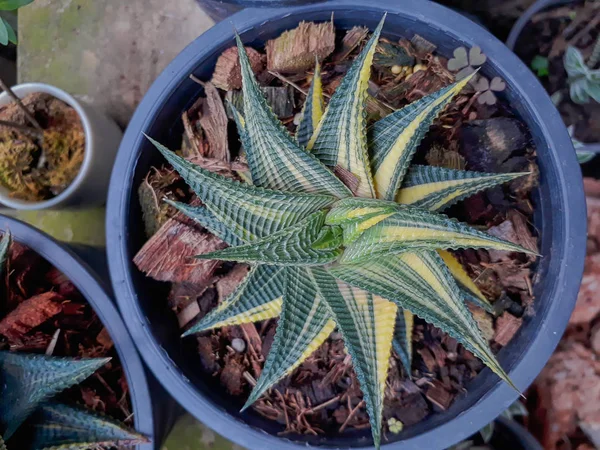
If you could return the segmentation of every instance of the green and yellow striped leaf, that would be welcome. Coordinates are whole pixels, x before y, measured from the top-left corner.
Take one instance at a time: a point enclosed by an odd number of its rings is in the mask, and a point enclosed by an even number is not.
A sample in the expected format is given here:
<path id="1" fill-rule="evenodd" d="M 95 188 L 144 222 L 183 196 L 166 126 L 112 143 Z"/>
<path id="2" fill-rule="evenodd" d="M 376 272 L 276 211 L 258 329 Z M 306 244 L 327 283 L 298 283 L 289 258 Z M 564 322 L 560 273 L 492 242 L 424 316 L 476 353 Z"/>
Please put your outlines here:
<path id="1" fill-rule="evenodd" d="M 360 197 L 375 197 L 371 165 L 367 149 L 366 122 L 366 109 L 367 91 L 371 70 L 372 61 L 385 19 L 384 17 L 361 53 L 355 60 L 331 99 L 321 121 L 311 139 L 307 147 L 311 151 L 324 163 L 330 167 L 340 166 L 355 175 L 360 182 L 355 194 Z"/>
<path id="2" fill-rule="evenodd" d="M 316 211 L 320 210 L 332 204 L 336 200 L 333 196 L 299 193 L 281 192 L 248 185 L 217 175 L 199 167 L 180 157 L 156 141 L 148 138 L 184 179 L 213 215 L 228 228 L 230 232 L 245 242 L 253 241 L 272 234 L 297 223 Z"/>
<path id="3" fill-rule="evenodd" d="M 439 167 L 415 165 L 411 167 L 401 188 L 396 194 L 396 202 L 404 204 L 408 204 L 434 211 L 440 211 L 467 197 L 485 189 L 510 181 L 529 173 L 502 173 L 498 174 L 456 170 Z"/>
<path id="4" fill-rule="evenodd" d="M 347 265 L 338 265 L 329 269 L 333 275 L 351 285 L 367 290 L 397 303 L 399 307 L 409 311 L 444 331 L 471 351 L 507 383 L 514 387 L 508 376 L 500 366 L 461 297 L 459 288 L 437 252 L 424 250 L 417 252 L 406 252 L 398 255 L 372 260 L 367 263 Z"/>
<path id="5" fill-rule="evenodd" d="M 318 291 L 310 269 L 297 267 L 286 268 L 287 278 L 283 306 L 273 343 L 265 363 L 263 371 L 243 409 L 247 408 L 253 403 L 265 392 L 282 378 L 288 375 L 316 350 L 329 336 L 334 329 L 336 325 L 323 298 Z"/>
<path id="6" fill-rule="evenodd" d="M 0 433 L 8 440 L 30 413 L 42 403 L 62 391 L 84 380 L 109 361 L 110 358 L 81 359 L 48 357 L 43 355 L 33 355 L 5 352 L 0 352 Z"/>
<path id="7" fill-rule="evenodd" d="M 463 266 L 454 255 L 447 251 L 443 250 L 438 250 L 438 253 L 457 282 L 462 289 L 465 299 L 481 307 L 488 312 L 494 313 L 494 307 L 484 295 L 467 273 Z"/>
<path id="8" fill-rule="evenodd" d="M 262 187 L 286 191 L 330 195 L 340 198 L 350 196 L 351 192 L 334 174 L 313 155 L 301 148 L 280 122 L 268 105 L 257 83 L 246 52 L 240 38 L 236 36 L 241 68 L 243 86 L 245 133 L 243 142 L 254 185 Z"/>
<path id="9" fill-rule="evenodd" d="M 122 446 L 128 447 L 150 442 L 147 437 L 110 418 L 79 407 L 74 407 L 56 403 L 49 403 L 41 406 L 34 414 L 21 434 L 28 444 L 28 448 L 39 450 L 84 450 L 92 448 Z"/>
<path id="10" fill-rule="evenodd" d="M 301 113 L 301 119 L 297 128 L 296 137 L 299 144 L 305 148 L 308 144 L 323 115 L 325 107 L 323 95 L 321 76 L 321 69 L 319 61 L 317 60 L 313 77 L 310 88 Z"/>
<path id="11" fill-rule="evenodd" d="M 396 212 L 363 231 L 358 238 L 347 246 L 340 260 L 345 263 L 376 259 L 379 254 L 398 253 L 420 249 L 440 249 L 483 248 L 528 253 L 534 253 L 515 244 L 477 230 L 465 224 L 441 214 L 432 213 L 422 209 L 398 204 Z"/>
<path id="12" fill-rule="evenodd" d="M 313 214 L 301 222 L 264 238 L 245 245 L 230 247 L 220 250 L 196 256 L 199 259 L 210 259 L 228 261 L 271 264 L 280 266 L 299 265 L 322 265 L 336 260 L 343 250 L 336 248 L 315 249 L 311 246 L 319 237 L 325 222 L 326 211 L 320 211 Z"/>
<path id="13" fill-rule="evenodd" d="M 10 244 L 11 246 L 12 238 L 10 233 L 7 229 L 4 233 L 0 242 L 0 276 L 4 272 L 4 268 L 9 254 Z"/>
<path id="14" fill-rule="evenodd" d="M 267 265 L 259 265 L 251 268 L 248 275 L 235 291 L 183 334 L 184 337 L 210 329 L 255 322 L 279 316 L 282 306 L 287 268 Z"/>
<path id="15" fill-rule="evenodd" d="M 383 298 L 358 288 L 352 287 L 341 281 L 337 280 L 322 268 L 311 268 L 318 290 L 327 303 L 343 337 L 345 345 L 352 359 L 354 369 L 360 384 L 370 421 L 375 448 L 380 448 L 381 428 L 384 393 L 389 366 L 396 316 L 398 308 L 395 304 Z"/>
<path id="16" fill-rule="evenodd" d="M 414 325 L 414 315 L 407 310 L 399 309 L 396 318 L 396 324 L 393 341 L 393 347 L 397 353 L 407 373 L 410 377 L 412 369 L 412 340 Z"/>
<path id="17" fill-rule="evenodd" d="M 164 201 L 177 209 L 185 215 L 193 220 L 229 245 L 234 246 L 243 244 L 244 242 L 234 234 L 205 207 L 200 206 L 196 207 L 183 203 L 165 199 Z"/>
<path id="18" fill-rule="evenodd" d="M 414 102 L 375 123 L 369 134 L 369 139 L 374 178 L 378 197 L 387 200 L 394 200 L 414 153 L 435 119 L 457 93 L 461 91 L 473 75 L 468 77 Z"/>

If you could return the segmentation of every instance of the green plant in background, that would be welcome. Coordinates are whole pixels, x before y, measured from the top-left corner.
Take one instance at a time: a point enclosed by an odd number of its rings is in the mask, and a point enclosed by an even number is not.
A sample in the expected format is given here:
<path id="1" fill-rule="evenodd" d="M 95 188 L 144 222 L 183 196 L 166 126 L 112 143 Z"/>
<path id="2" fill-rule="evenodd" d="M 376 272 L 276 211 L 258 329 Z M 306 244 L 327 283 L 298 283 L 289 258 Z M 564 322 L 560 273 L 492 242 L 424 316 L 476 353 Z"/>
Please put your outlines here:
<path id="1" fill-rule="evenodd" d="M 536 55 L 531 62 L 530 66 L 536 73 L 538 77 L 543 77 L 549 75 L 549 59 L 540 55 Z"/>
<path id="2" fill-rule="evenodd" d="M 573 102 L 580 104 L 588 103 L 592 99 L 597 102 L 600 102 L 600 69 L 593 69 L 600 58 L 600 37 L 599 37 L 594 49 L 593 53 L 586 64 L 581 51 L 572 46 L 568 47 L 565 53 L 564 60 L 564 66 L 568 76 L 568 80 L 570 91 L 570 96 Z"/>
<path id="3" fill-rule="evenodd" d="M 5 18 L 0 15 L 0 45 L 6 45 L 10 42 L 16 45 L 17 43 L 17 37 L 15 31 Z M 0 0 L 0 12 L 5 11 L 14 11 L 21 7 L 30 4 L 35 0 Z"/>
<path id="4" fill-rule="evenodd" d="M 237 37 L 243 82 L 244 117 L 232 107 L 251 173 L 251 184 L 245 184 L 217 175 L 191 163 L 149 138 L 198 196 L 205 206 L 195 207 L 175 202 L 169 202 L 231 245 L 227 249 L 196 256 L 200 258 L 250 263 L 252 270 L 235 292 L 186 332 L 185 336 L 213 328 L 280 317 L 275 338 L 259 379 L 244 409 L 294 369 L 325 341 L 336 327 L 342 334 L 364 395 L 376 447 L 380 446 L 383 401 L 391 349 L 393 344 L 410 374 L 413 313 L 442 329 L 469 349 L 506 382 L 514 387 L 494 356 L 463 300 L 468 299 L 491 311 L 491 306 L 447 249 L 482 248 L 522 252 L 528 251 L 438 213 L 452 204 L 480 190 L 515 179 L 524 174 L 488 174 L 409 164 L 413 155 L 437 115 L 471 79 L 471 75 L 384 118 L 367 130 L 365 105 L 371 63 L 383 24 L 383 20 L 334 93 L 325 112 L 318 64 L 296 137 L 291 136 L 271 111 L 259 89 L 241 40 Z"/>
<path id="5" fill-rule="evenodd" d="M 103 417 L 85 409 L 52 402 L 54 396 L 84 380 L 108 362 L 111 358 L 92 358 L 84 359 L 62 358 L 33 354 L 25 354 L 1 351 L 0 356 L 0 450 L 83 450 L 100 446 L 131 445 L 149 441 L 146 437 L 126 428 L 121 424 L 109 418 Z M 11 242 L 10 233 L 5 233 L 0 244 L 0 274 L 4 270 Z"/>

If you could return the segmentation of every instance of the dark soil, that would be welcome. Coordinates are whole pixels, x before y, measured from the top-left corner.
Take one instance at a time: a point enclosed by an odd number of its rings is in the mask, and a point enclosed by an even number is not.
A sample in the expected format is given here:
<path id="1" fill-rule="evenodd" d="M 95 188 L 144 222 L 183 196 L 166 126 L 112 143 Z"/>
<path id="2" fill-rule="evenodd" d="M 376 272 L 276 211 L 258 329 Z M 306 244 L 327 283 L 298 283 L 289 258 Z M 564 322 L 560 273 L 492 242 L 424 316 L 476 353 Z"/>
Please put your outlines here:
<path id="1" fill-rule="evenodd" d="M 71 404 L 77 403 L 107 415 L 132 426 L 133 418 L 126 379 L 116 351 L 110 337 L 91 307 L 73 284 L 65 276 L 32 250 L 21 244 L 13 241 L 6 269 L 6 276 L 0 285 L 5 300 L 0 305 L 0 350 L 45 354 L 50 347 L 52 356 L 63 357 L 112 357 L 111 361 L 86 380 L 59 395 L 59 400 Z M 58 338 L 53 349 L 51 342 L 57 332 Z"/>
<path id="2" fill-rule="evenodd" d="M 452 216 L 472 224 L 485 226 L 498 236 L 535 248 L 537 232 L 532 226 L 533 206 L 530 200 L 531 192 L 538 182 L 535 152 L 525 128 L 502 100 L 491 106 L 477 102 L 479 92 L 468 86 L 436 121 L 415 157 L 415 162 L 448 167 L 494 172 L 532 171 L 532 175 L 472 197 L 446 212 Z M 188 202 L 197 201 L 172 169 L 163 167 L 151 170 L 139 191 L 147 231 L 150 238 L 134 259 L 138 268 L 156 279 L 173 283 L 167 302 L 177 316 L 182 330 L 204 315 L 233 291 L 244 277 L 247 269 L 243 265 L 221 264 L 199 266 L 180 255 L 192 255 L 197 246 L 210 250 L 218 246 L 207 238 L 209 232 L 161 205 L 157 200 L 166 196 Z M 365 429 L 370 427 L 357 380 L 339 333 L 334 332 L 322 346 L 288 377 L 282 380 L 252 407 L 261 414 L 281 424 L 281 433 L 334 435 L 348 429 Z M 417 423 L 432 414 L 446 410 L 456 398 L 465 394 L 467 384 L 483 369 L 483 364 L 454 340 L 436 328 L 417 319 L 414 335 L 414 359 L 411 374 L 405 372 L 397 355 L 393 353 L 385 396 L 385 433 L 391 437 L 388 427 L 395 419 L 406 427 Z M 507 344 L 525 320 L 533 314 L 533 261 L 522 255 L 470 250 L 456 253 L 479 286 L 499 310 L 495 318 L 476 307 L 470 308 L 495 351 Z M 209 377 L 218 378 L 225 391 L 242 401 L 247 397 L 258 377 L 274 337 L 277 319 L 259 323 L 226 327 L 196 336 L 201 370 Z M 392 50 L 411 62 L 395 75 L 387 59 L 377 58 L 371 81 L 369 108 L 369 121 L 391 113 L 390 105 L 401 107 L 454 81 L 454 74 L 446 69 L 446 59 L 403 40 L 399 43 L 390 43 Z M 237 158 L 240 146 L 238 137 L 229 121 L 229 154 L 225 161 L 207 157 L 212 144 L 204 133 L 198 119 L 187 113 L 183 115 L 186 128 L 182 146 L 183 155 L 206 168 L 239 179 L 239 173 L 231 169 L 230 164 L 244 165 L 243 159 Z M 336 52 L 323 63 L 324 92 L 331 95 L 359 49 L 336 61 L 344 33 L 338 33 Z M 311 71 L 285 75 L 284 81 L 263 70 L 257 70 L 261 86 L 285 88 L 290 81 L 304 91 L 309 87 Z M 304 95 L 293 88 L 291 101 L 297 114 L 304 101 Z M 293 131 L 294 115 L 280 115 L 280 119 Z M 425 69 L 408 76 L 414 64 L 422 64 Z M 230 98 L 235 92 L 219 93 Z M 158 266 L 166 268 L 155 273 Z"/>
<path id="3" fill-rule="evenodd" d="M 532 60 L 538 55 L 549 58 L 549 75 L 539 78 L 550 95 L 557 93 L 561 98 L 558 108 L 567 126 L 574 125 L 574 134 L 577 139 L 585 143 L 600 142 L 600 104 L 592 100 L 588 104 L 580 105 L 572 102 L 570 98 L 566 72 L 564 68 L 563 57 L 568 46 L 574 46 L 581 50 L 586 60 L 590 55 L 600 31 L 600 8 L 597 3 L 587 1 L 564 6 L 539 13 L 533 19 L 524 29 L 515 46 L 515 52 L 526 64 L 530 65 Z"/>

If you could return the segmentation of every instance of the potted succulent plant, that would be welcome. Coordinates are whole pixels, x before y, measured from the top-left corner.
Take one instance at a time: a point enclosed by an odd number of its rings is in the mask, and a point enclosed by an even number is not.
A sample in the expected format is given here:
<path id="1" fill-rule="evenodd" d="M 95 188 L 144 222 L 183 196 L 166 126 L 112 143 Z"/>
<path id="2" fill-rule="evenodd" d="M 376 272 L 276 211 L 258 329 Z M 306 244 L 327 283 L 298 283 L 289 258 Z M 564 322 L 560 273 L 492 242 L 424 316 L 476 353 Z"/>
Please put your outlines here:
<path id="1" fill-rule="evenodd" d="M 507 40 L 507 45 L 531 67 L 545 86 L 568 127 L 581 163 L 589 162 L 600 151 L 600 135 L 597 116 L 600 108 L 600 35 L 594 21 L 600 11 L 594 2 L 571 0 L 538 0 L 520 17 L 513 27 Z"/>
<path id="2" fill-rule="evenodd" d="M 0 404 L 0 434 L 8 449 L 45 448 L 66 444 L 71 448 L 86 448 L 93 446 L 129 445 L 141 450 L 155 448 L 150 440 L 156 438 L 149 389 L 144 369 L 125 327 L 111 301 L 98 282 L 78 259 L 47 236 L 14 219 L 1 217 L 2 240 L 0 246 L 0 259 L 2 274 L 2 310 L 0 314 L 0 374 L 2 394 Z M 108 415 L 115 415 L 128 426 L 111 419 Z"/>
<path id="3" fill-rule="evenodd" d="M 218 25 L 182 53 L 144 99 L 129 128 L 112 177 L 107 224 L 111 275 L 119 304 L 145 360 L 174 397 L 209 426 L 248 448 L 297 448 L 302 445 L 331 446 L 447 447 L 493 420 L 531 382 L 554 348 L 567 320 L 553 308 L 572 309 L 579 279 L 583 254 L 575 249 L 583 229 L 549 210 L 563 211 L 568 203 L 583 218 L 580 176 L 568 134 L 539 84 L 525 90 L 526 69 L 492 37 L 463 17 L 430 2 L 387 3 L 367 7 L 357 1 L 339 1 L 263 13 L 260 18 L 248 10 L 231 17 L 241 39 L 236 50 L 231 26 Z M 453 255 L 422 250 L 468 247 L 467 234 L 481 246 L 508 250 L 536 273 L 528 272 L 517 302 L 509 296 L 499 319 L 488 319 L 483 309 L 499 311 L 490 305 Z M 536 260 L 532 230 L 522 219 L 511 239 L 497 228 L 489 235 L 448 220 L 436 211 L 491 185 L 501 198 L 510 191 L 539 231 L 541 259 Z M 507 382 L 484 370 L 471 382 L 444 388 L 444 376 L 460 377 L 453 363 L 471 358 L 456 342 L 462 342 Z M 510 146 L 495 171 L 473 152 L 474 129 L 485 128 L 488 145 Z M 461 80 L 446 67 L 446 58 L 464 53 L 469 57 Z M 460 150 L 439 148 L 456 140 L 457 118 L 468 123 Z M 423 402 L 427 411 L 416 420 L 401 416 L 400 410 L 418 410 L 405 402 Z M 513 206 L 509 201 L 492 215 L 503 224 Z M 309 58 L 296 40 L 314 32 L 320 39 L 308 39 Z M 176 147 L 183 127 L 186 138 L 179 156 L 160 144 Z M 253 385 L 256 405 L 239 414 Z M 335 26 L 343 36 L 340 48 L 322 49 L 335 39 Z M 296 97 L 283 91 L 302 91 L 303 110 L 294 107 Z M 190 77 L 201 81 L 205 95 L 190 107 L 189 100 L 202 92 Z M 180 341 L 181 327 L 187 336 L 209 328 L 218 330 Z M 473 300 L 476 324 L 460 296 Z M 264 56 L 258 50 L 268 40 L 266 47 L 268 71 L 261 70 Z M 240 153 L 232 153 L 226 143 L 241 141 Z M 540 186 L 517 181 L 534 179 L 539 165 Z M 479 329 L 492 323 L 491 336 L 481 337 Z M 412 316 L 399 308 L 421 315 L 412 333 Z M 248 263 L 252 266 L 221 264 L 215 259 Z M 431 321 L 456 339 L 445 340 Z M 459 170 L 467 165 L 481 172 L 505 172 L 484 174 Z M 487 346 L 490 338 L 499 351 L 497 358 Z M 329 394 L 319 390 L 335 377 Z M 318 376 L 320 364 L 335 370 Z M 173 285 L 155 284 L 143 274 Z M 474 222 L 490 227 L 482 215 Z M 526 128 L 531 138 L 522 139 L 521 128 Z M 157 146 L 172 168 L 151 147 Z M 491 193 L 479 200 L 493 204 Z M 178 320 L 164 314 L 172 307 Z M 404 252 L 409 236 L 413 252 Z M 385 28 L 377 27 L 386 11 Z M 415 154 L 418 163 L 406 172 Z M 473 202 L 460 211 L 473 212 Z M 306 360 L 318 347 L 322 353 Z M 454 312 L 442 319 L 449 305 Z M 283 118 L 287 131 L 273 115 Z M 394 354 L 389 358 L 395 332 Z"/>

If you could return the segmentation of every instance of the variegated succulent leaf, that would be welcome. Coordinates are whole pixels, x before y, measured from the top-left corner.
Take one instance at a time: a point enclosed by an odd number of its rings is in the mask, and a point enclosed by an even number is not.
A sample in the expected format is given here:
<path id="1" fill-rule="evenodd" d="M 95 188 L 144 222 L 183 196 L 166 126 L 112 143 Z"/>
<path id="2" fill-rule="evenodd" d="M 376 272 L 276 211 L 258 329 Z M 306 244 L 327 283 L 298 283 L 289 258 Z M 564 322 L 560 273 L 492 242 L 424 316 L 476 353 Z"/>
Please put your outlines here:
<path id="1" fill-rule="evenodd" d="M 10 247 L 12 242 L 12 237 L 8 229 L 3 235 L 0 244 L 0 275 L 4 273 L 4 269 L 6 265 L 8 259 Z"/>
<path id="2" fill-rule="evenodd" d="M 312 246 L 319 238 L 325 222 L 326 210 L 312 214 L 304 220 L 272 235 L 248 244 L 228 248 L 196 256 L 196 258 L 202 259 L 256 263 L 285 266 L 322 265 L 335 261 L 343 253 L 340 247 L 319 249 Z"/>
<path id="3" fill-rule="evenodd" d="M 371 70 L 371 65 L 385 20 L 385 16 L 378 26 L 360 54 L 355 60 L 332 97 L 322 118 L 307 147 L 311 151 L 329 167 L 340 166 L 355 175 L 359 181 L 359 185 L 355 193 L 357 196 L 375 198 L 375 192 L 372 170 L 367 147 L 366 124 L 366 109 L 367 91 Z"/>
<path id="4" fill-rule="evenodd" d="M 323 115 L 325 107 L 323 95 L 320 64 L 317 58 L 310 88 L 301 112 L 301 117 L 300 122 L 297 127 L 296 136 L 297 141 L 302 147 L 306 148 L 318 125 Z"/>
<path id="5" fill-rule="evenodd" d="M 34 450 L 83 450 L 100 447 L 127 446 L 127 447 L 150 442 L 147 437 L 127 427 L 123 424 L 115 420 L 82 408 L 70 406 L 58 403 L 45 403 L 39 407 L 24 425 L 23 430 L 18 433 L 19 441 L 24 443 L 25 447 Z"/>
<path id="6" fill-rule="evenodd" d="M 460 290 L 438 253 L 432 250 L 420 250 L 407 252 L 362 263 L 346 265 L 340 264 L 328 269 L 333 276 L 349 284 L 366 290 L 395 302 L 400 307 L 418 316 L 449 334 L 479 358 L 493 371 L 511 386 L 517 389 L 499 364 L 460 295 Z"/>
<path id="7" fill-rule="evenodd" d="M 205 316 L 182 335 L 186 336 L 211 329 L 227 326 L 260 321 L 279 316 L 282 307 L 287 268 L 279 266 L 258 265 L 251 268 L 248 275 L 232 294 L 225 299 Z"/>
<path id="8" fill-rule="evenodd" d="M 291 192 L 299 192 L 329 195 L 341 198 L 351 195 L 349 189 L 320 161 L 313 155 L 303 150 L 284 127 L 269 107 L 258 85 L 245 49 L 239 37 L 236 36 L 241 68 L 243 87 L 245 130 L 243 142 L 253 182 L 257 186 Z"/>
<path id="9" fill-rule="evenodd" d="M 478 192 L 513 180 L 530 173 L 503 173 L 497 174 L 458 170 L 429 166 L 413 165 L 408 172 L 401 188 L 397 193 L 395 198 L 398 203 L 421 207 L 433 211 L 442 211 L 457 202 Z"/>
<path id="10" fill-rule="evenodd" d="M 321 267 L 310 268 L 320 295 L 324 298 L 342 335 L 346 348 L 351 356 L 353 364 L 363 394 L 363 398 L 369 416 L 374 444 L 378 448 L 380 444 L 384 393 L 387 376 L 398 307 L 394 303 L 363 289 L 353 287 L 334 277 Z"/>
<path id="11" fill-rule="evenodd" d="M 472 78 L 473 74 L 468 77 L 440 90 L 422 98 L 391 114 L 375 123 L 369 133 L 369 142 L 377 197 L 386 200 L 394 200 L 415 152 L 435 119 L 447 105 L 464 87 Z"/>
<path id="12" fill-rule="evenodd" d="M 109 361 L 111 358 L 102 358 L 80 359 L 49 357 L 44 355 L 35 355 L 5 352 L 0 352 L 0 432 L 8 440 L 23 422 L 41 403 L 46 401 L 58 393 L 84 380 Z"/>
<path id="13" fill-rule="evenodd" d="M 232 233 L 243 241 L 250 242 L 273 234 L 299 222 L 311 214 L 332 204 L 337 199 L 329 195 L 317 195 L 302 193 L 285 192 L 248 185 L 217 175 L 189 162 L 168 149 L 153 139 L 148 138 L 184 179 L 212 214 L 229 229 Z"/>
<path id="14" fill-rule="evenodd" d="M 276 332 L 272 346 L 259 379 L 244 407 L 244 410 L 253 403 L 265 392 L 282 378 L 289 374 L 316 350 L 329 336 L 336 326 L 325 300 L 317 288 L 311 269 L 302 267 L 288 267 L 285 272 L 286 276 L 284 301 Z"/>
<path id="15" fill-rule="evenodd" d="M 439 211 L 475 192 L 516 178 L 524 174 L 487 174 L 409 165 L 412 157 L 432 122 L 469 80 L 464 79 L 418 101 L 374 124 L 367 136 L 365 103 L 372 59 L 383 24 L 383 20 L 342 81 L 324 112 L 320 68 L 317 64 L 295 140 L 272 113 L 260 91 L 239 38 L 245 117 L 231 108 L 248 161 L 253 185 L 246 185 L 203 170 L 153 142 L 196 193 L 205 206 L 200 208 L 170 203 L 229 244 L 229 248 L 198 257 L 251 263 L 250 273 L 235 292 L 189 330 L 185 335 L 221 326 L 246 323 L 280 316 L 276 337 L 258 383 L 247 403 L 246 407 L 300 364 L 337 326 L 344 339 L 360 383 L 371 422 L 375 446 L 380 447 L 383 395 L 392 344 L 409 374 L 411 369 L 413 313 L 441 328 L 462 343 L 511 386 L 463 301 L 468 299 L 492 312 L 492 307 L 458 261 L 447 249 L 480 248 L 530 253 L 524 249 L 443 215 Z M 340 179 L 353 180 L 352 195 Z"/>

